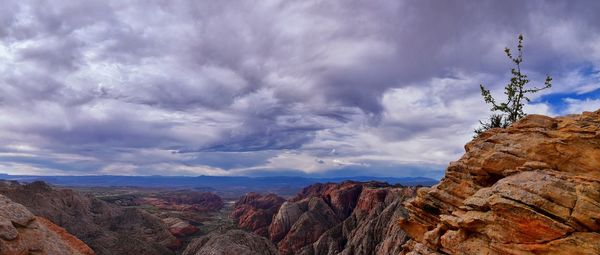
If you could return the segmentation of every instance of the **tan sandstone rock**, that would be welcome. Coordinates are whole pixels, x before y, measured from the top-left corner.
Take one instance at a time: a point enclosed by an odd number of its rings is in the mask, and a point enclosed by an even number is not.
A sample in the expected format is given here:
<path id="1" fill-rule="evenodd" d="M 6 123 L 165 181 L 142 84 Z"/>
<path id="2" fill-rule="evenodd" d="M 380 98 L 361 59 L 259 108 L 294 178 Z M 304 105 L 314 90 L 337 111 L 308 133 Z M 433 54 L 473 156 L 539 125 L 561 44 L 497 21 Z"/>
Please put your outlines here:
<path id="1" fill-rule="evenodd" d="M 35 216 L 23 206 L 14 202 L 0 194 L 0 255 L 10 255 L 33 254 L 52 255 L 56 254 L 65 255 L 95 255 L 94 251 L 83 242 L 67 232 L 67 231 L 44 218 Z"/>
<path id="2" fill-rule="evenodd" d="M 405 204 L 410 216 L 399 220 L 400 225 L 412 240 L 405 244 L 403 254 L 600 254 L 600 111 L 555 118 L 538 115 L 530 115 L 506 129 L 493 129 L 483 133 L 465 146 L 466 152 L 461 159 L 450 164 L 442 181 L 433 187 L 419 190 L 417 197 Z"/>

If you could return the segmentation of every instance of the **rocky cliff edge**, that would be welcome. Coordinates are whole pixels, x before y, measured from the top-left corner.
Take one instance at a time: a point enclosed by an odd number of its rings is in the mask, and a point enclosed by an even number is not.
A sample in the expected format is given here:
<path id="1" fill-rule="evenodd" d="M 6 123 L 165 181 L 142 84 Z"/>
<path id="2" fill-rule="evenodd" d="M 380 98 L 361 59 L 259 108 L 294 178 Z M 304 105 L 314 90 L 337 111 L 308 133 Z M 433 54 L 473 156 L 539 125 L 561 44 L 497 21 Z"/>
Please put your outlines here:
<path id="1" fill-rule="evenodd" d="M 399 224 L 412 240 L 405 244 L 403 254 L 600 254 L 600 111 L 554 118 L 538 115 L 530 115 L 506 129 L 493 129 L 483 133 L 465 146 L 466 152 L 460 160 L 450 163 L 441 182 L 433 187 L 420 189 L 416 197 L 405 204 L 409 215 L 399 220 Z"/>
<path id="2" fill-rule="evenodd" d="M 35 216 L 22 205 L 14 202 L 0 194 L 0 255 L 35 254 L 87 255 L 95 255 L 94 251 L 83 242 L 67 232 L 67 231 L 44 218 Z"/>

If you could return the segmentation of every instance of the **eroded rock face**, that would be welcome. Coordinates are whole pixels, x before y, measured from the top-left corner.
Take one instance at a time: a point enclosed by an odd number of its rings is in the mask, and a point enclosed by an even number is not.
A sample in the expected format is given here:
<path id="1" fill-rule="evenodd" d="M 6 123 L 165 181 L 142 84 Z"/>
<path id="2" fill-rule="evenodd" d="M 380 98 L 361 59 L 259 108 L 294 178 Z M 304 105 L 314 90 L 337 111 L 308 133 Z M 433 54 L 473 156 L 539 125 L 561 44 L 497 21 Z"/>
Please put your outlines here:
<path id="1" fill-rule="evenodd" d="M 325 184 L 317 184 L 307 187 L 296 197 L 284 203 L 274 217 L 269 229 L 270 240 L 278 244 L 279 254 L 391 254 L 398 253 L 402 245 L 407 239 L 404 233 L 395 222 L 397 217 L 405 216 L 406 212 L 402 206 L 402 202 L 414 196 L 416 189 L 390 185 L 377 182 L 362 183 L 358 182 L 345 182 L 340 184 L 331 183 Z"/>
<path id="2" fill-rule="evenodd" d="M 16 203 L 4 196 L 0 195 L 0 255 L 36 254 L 87 255 L 95 255 L 94 251 L 83 242 L 67 232 L 63 229 L 44 218 L 35 216 L 22 205 Z"/>
<path id="3" fill-rule="evenodd" d="M 177 237 L 184 237 L 192 235 L 199 231 L 199 229 L 195 226 L 191 224 L 187 221 L 174 217 L 163 218 L 162 220 L 168 227 L 170 233 Z"/>
<path id="4" fill-rule="evenodd" d="M 167 247 L 177 248 L 178 242 L 176 238 L 168 232 L 166 225 L 159 218 L 143 211 L 132 208 L 121 208 L 91 197 L 82 195 L 74 191 L 66 189 L 54 189 L 42 182 L 35 182 L 30 184 L 22 185 L 15 182 L 1 182 L 0 187 L 0 193 L 14 201 L 23 205 L 33 214 L 46 218 L 65 229 L 85 242 L 98 254 L 173 254 L 172 250 Z"/>
<path id="5" fill-rule="evenodd" d="M 323 234 L 318 240 L 311 245 L 304 247 L 301 254 L 342 254 L 346 255 L 357 254 L 375 254 L 379 255 L 398 254 L 401 250 L 402 245 L 409 239 L 396 222 L 397 218 L 406 216 L 406 212 L 403 207 L 402 203 L 415 195 L 416 188 L 381 188 L 365 187 L 362 191 L 356 206 L 349 217 Z"/>
<path id="6" fill-rule="evenodd" d="M 283 255 L 290 254 L 294 254 L 305 246 L 309 245 L 318 240 L 319 237 L 329 229 L 340 223 L 340 219 L 337 218 L 334 211 L 328 206 L 322 198 L 316 197 L 311 197 L 297 202 L 303 210 L 303 212 L 291 226 L 285 235 L 283 239 L 278 242 L 279 252 Z"/>
<path id="7" fill-rule="evenodd" d="M 257 193 L 248 193 L 240 198 L 234 205 L 234 210 L 231 214 L 230 217 L 235 220 L 239 227 L 245 229 L 262 236 L 268 237 L 268 229 L 273 217 L 277 212 L 282 204 L 284 203 L 285 199 L 274 194 L 261 195 Z"/>
<path id="8" fill-rule="evenodd" d="M 310 197 L 321 197 L 329 204 L 339 218 L 343 219 L 349 216 L 354 208 L 362 191 L 363 187 L 382 188 L 390 187 L 390 184 L 379 182 L 366 182 L 366 183 L 350 181 L 347 181 L 342 183 L 318 183 L 305 188 L 291 201 L 298 201 Z"/>
<path id="9" fill-rule="evenodd" d="M 404 254 L 565 254 L 600 254 L 600 111 L 555 118 L 536 115 L 530 115 L 506 129 L 493 129 L 481 135 L 465 146 L 466 153 L 460 160 L 450 164 L 442 181 L 433 187 L 420 189 L 416 198 L 405 205 L 410 215 L 398 222 L 413 240 L 404 245 Z"/>
<path id="10" fill-rule="evenodd" d="M 184 255 L 254 255 L 258 254 L 265 255 L 278 255 L 277 250 L 273 244 L 267 239 L 258 235 L 240 230 L 230 230 L 223 233 L 213 233 L 193 240 L 187 247 L 183 254 Z"/>

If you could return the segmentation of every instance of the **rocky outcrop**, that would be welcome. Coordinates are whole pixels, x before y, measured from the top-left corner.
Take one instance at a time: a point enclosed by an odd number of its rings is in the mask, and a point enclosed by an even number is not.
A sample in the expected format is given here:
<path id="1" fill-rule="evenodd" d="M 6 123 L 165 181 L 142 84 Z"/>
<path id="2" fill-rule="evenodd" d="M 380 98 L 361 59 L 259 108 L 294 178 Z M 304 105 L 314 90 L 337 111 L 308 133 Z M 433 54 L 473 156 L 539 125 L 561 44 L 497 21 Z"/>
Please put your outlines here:
<path id="1" fill-rule="evenodd" d="M 14 202 L 4 196 L 0 195 L 0 255 L 35 254 L 87 255 L 95 255 L 94 251 L 83 242 L 67 232 L 62 228 L 56 225 L 44 218 L 35 216 L 22 205 Z"/>
<path id="2" fill-rule="evenodd" d="M 55 189 L 42 182 L 35 182 L 30 184 L 22 185 L 15 182 L 0 183 L 0 193 L 14 201 L 23 205 L 35 215 L 46 218 L 65 229 L 86 243 L 98 254 L 173 254 L 171 248 L 177 248 L 178 242 L 174 236 L 170 234 L 163 222 L 157 217 L 143 211 L 132 208 L 123 208 L 109 204 L 89 196 L 85 196 L 68 189 Z"/>
<path id="3" fill-rule="evenodd" d="M 333 211 L 322 198 L 316 197 L 310 197 L 295 203 L 302 214 L 296 213 L 294 215 L 299 215 L 297 219 L 282 219 L 293 223 L 285 233 L 283 239 L 279 240 L 278 243 L 279 250 L 281 254 L 293 254 L 296 252 L 318 240 L 321 235 L 331 228 L 340 223 L 340 219 L 338 219 Z M 281 211 L 274 220 L 274 222 L 278 222 L 284 217 L 290 214 L 285 211 Z M 278 225 L 274 223 L 276 227 Z"/>
<path id="4" fill-rule="evenodd" d="M 235 203 L 233 211 L 230 216 L 237 224 L 240 227 L 262 236 L 268 237 L 268 229 L 273 217 L 277 212 L 282 204 L 284 203 L 285 199 L 274 194 L 261 195 L 257 193 L 252 192 L 243 196 Z"/>
<path id="5" fill-rule="evenodd" d="M 220 210 L 224 205 L 223 199 L 217 195 L 212 193 L 206 192 L 189 191 L 184 191 L 162 192 L 149 197 L 143 197 L 138 199 L 137 203 L 142 204 L 149 204 L 161 209 L 166 210 L 186 211 L 203 212 L 212 212 Z"/>
<path id="6" fill-rule="evenodd" d="M 402 245 L 409 239 L 396 223 L 397 218 L 405 216 L 406 212 L 403 207 L 402 203 L 408 199 L 413 197 L 415 193 L 416 188 L 380 188 L 367 187 L 362 190 L 356 206 L 349 217 L 320 236 L 318 240 L 311 245 L 303 248 L 300 254 L 312 255 L 323 254 L 342 254 L 346 255 L 357 254 L 375 254 L 379 255 L 398 254 L 401 250 Z"/>
<path id="7" fill-rule="evenodd" d="M 340 184 L 330 183 L 313 185 L 306 188 L 296 197 L 284 203 L 274 217 L 269 229 L 270 239 L 277 244 L 280 254 L 387 254 L 397 253 L 407 239 L 404 233 L 395 222 L 395 218 L 406 215 L 401 203 L 414 196 L 415 188 L 408 188 L 376 182 L 363 183 L 357 182 L 345 182 Z"/>
<path id="8" fill-rule="evenodd" d="M 302 192 L 291 201 L 296 201 L 312 197 L 320 197 L 326 200 L 331 206 L 331 208 L 339 219 L 343 219 L 349 216 L 354 208 L 362 191 L 363 185 L 359 183 L 351 182 L 344 182 L 346 183 L 338 184 L 334 183 L 318 184 L 312 185 L 302 190 Z M 371 185 L 378 185 L 383 183 L 372 182 Z"/>
<path id="9" fill-rule="evenodd" d="M 404 245 L 404 254 L 600 254 L 600 111 L 554 118 L 537 115 L 530 115 L 506 129 L 492 129 L 480 135 L 465 146 L 466 152 L 461 159 L 450 164 L 442 181 L 433 187 L 420 189 L 416 198 L 405 205 L 410 215 L 398 221 L 403 229 L 413 239 Z"/>
<path id="10" fill-rule="evenodd" d="M 273 244 L 267 239 L 258 235 L 240 230 L 230 230 L 223 233 L 213 233 L 193 240 L 187 247 L 183 253 L 183 255 L 254 255 L 258 254 L 265 255 L 278 255 L 277 250 Z"/>
<path id="11" fill-rule="evenodd" d="M 170 217 L 162 219 L 163 221 L 168 227 L 170 233 L 177 237 L 184 237 L 192 235 L 198 232 L 199 230 L 197 227 L 184 220 L 174 217 Z"/>

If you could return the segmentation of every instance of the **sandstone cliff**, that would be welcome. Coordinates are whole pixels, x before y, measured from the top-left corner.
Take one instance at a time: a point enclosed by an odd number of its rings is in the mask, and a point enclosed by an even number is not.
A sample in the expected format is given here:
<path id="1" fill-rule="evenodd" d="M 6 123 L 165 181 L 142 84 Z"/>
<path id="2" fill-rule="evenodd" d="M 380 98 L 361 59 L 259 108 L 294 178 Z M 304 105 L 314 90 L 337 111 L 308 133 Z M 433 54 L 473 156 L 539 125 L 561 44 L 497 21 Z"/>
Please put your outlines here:
<path id="1" fill-rule="evenodd" d="M 84 243 L 47 219 L 35 216 L 22 205 L 14 202 L 4 196 L 0 195 L 0 255 L 40 254 L 83 255 L 94 255 L 95 253 Z"/>
<path id="2" fill-rule="evenodd" d="M 269 238 L 277 244 L 281 255 L 294 254 L 393 254 L 399 252 L 402 245 L 407 239 L 404 233 L 395 222 L 398 217 L 406 215 L 401 203 L 415 195 L 415 189 L 376 182 L 363 183 L 350 181 L 339 184 L 332 183 L 312 185 L 306 188 L 296 197 L 284 203 L 274 217 L 269 229 Z"/>
<path id="3" fill-rule="evenodd" d="M 121 208 L 92 197 L 83 195 L 68 189 L 55 189 L 42 182 L 35 182 L 30 184 L 22 185 L 15 182 L 0 182 L 0 193 L 14 201 L 23 205 L 35 215 L 43 217 L 66 229 L 70 233 L 87 243 L 97 254 L 146 254 L 151 255 L 174 254 L 168 247 L 179 245 L 177 239 L 169 233 L 167 227 L 159 218 L 143 211 L 131 208 Z"/>
<path id="4" fill-rule="evenodd" d="M 507 129 L 493 129 L 482 134 L 465 146 L 466 152 L 461 159 L 450 164 L 442 181 L 431 188 L 420 189 L 416 198 L 405 205 L 410 215 L 398 221 L 404 230 L 413 239 L 405 245 L 403 254 L 600 254 L 600 111 L 555 118 L 531 114 Z"/>
<path id="5" fill-rule="evenodd" d="M 365 187 L 362 191 L 357 203 L 350 216 L 340 223 L 327 231 L 314 243 L 302 249 L 301 254 L 309 255 L 326 254 L 341 254 L 345 255 L 362 254 L 375 254 L 379 255 L 398 254 L 401 250 L 402 245 L 409 239 L 396 223 L 396 219 L 407 214 L 402 204 L 407 199 L 413 197 L 415 193 L 415 188 L 379 188 Z"/>
<path id="6" fill-rule="evenodd" d="M 243 196 L 235 203 L 233 211 L 230 216 L 236 222 L 238 226 L 242 228 L 262 236 L 268 237 L 268 229 L 273 217 L 277 212 L 285 200 L 285 199 L 274 194 L 261 195 L 257 193 L 252 192 Z"/>

